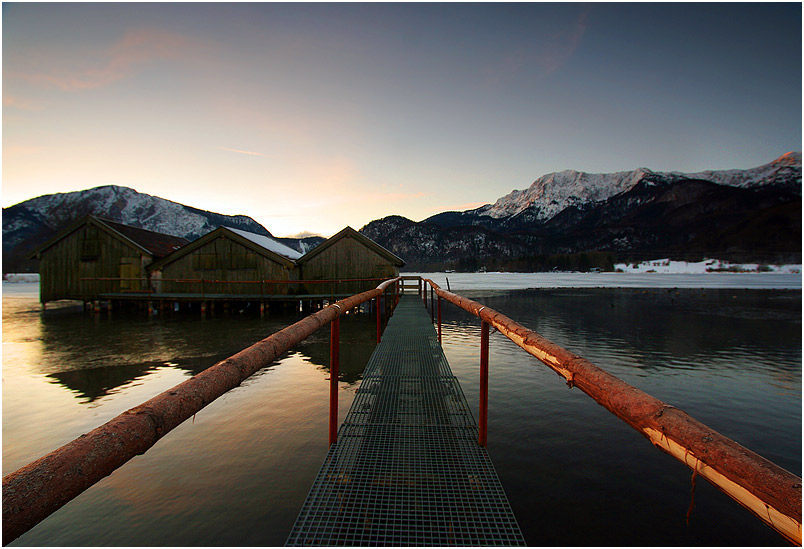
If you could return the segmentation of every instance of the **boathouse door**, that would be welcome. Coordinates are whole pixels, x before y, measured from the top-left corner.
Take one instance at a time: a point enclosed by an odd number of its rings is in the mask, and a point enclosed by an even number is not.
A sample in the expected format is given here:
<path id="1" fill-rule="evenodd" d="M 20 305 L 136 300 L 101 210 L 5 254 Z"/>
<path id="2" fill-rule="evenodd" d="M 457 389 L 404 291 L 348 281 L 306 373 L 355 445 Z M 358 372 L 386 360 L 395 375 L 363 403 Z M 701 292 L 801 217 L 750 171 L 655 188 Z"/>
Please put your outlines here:
<path id="1" fill-rule="evenodd" d="M 138 285 L 138 280 L 133 280 L 138 277 L 137 265 L 134 263 L 138 260 L 135 258 L 121 258 L 120 269 L 120 292 L 128 292 L 136 290 Z"/>

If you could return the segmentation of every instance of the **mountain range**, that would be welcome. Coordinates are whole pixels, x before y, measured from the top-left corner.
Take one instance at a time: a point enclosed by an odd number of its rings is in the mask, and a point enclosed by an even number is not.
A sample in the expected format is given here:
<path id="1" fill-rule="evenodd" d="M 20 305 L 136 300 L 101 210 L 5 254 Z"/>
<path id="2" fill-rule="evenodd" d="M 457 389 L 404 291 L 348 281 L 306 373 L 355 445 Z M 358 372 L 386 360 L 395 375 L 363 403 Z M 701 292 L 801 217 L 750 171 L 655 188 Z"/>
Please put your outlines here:
<path id="1" fill-rule="evenodd" d="M 443 212 L 419 222 L 395 215 L 370 222 L 359 231 L 404 259 L 409 270 L 455 269 L 472 271 L 482 267 L 511 270 L 536 270 L 565 266 L 584 269 L 600 261 L 607 267 L 616 256 L 619 261 L 665 257 L 682 258 L 718 257 L 722 259 L 771 263 L 801 261 L 801 153 L 788 153 L 767 164 L 748 170 L 707 171 L 698 173 L 656 172 L 645 168 L 608 174 L 594 174 L 570 170 L 544 175 L 524 190 L 515 190 L 491 204 L 461 212 Z M 222 225 L 272 237 L 268 230 L 248 216 L 229 216 L 201 210 L 118 186 L 104 186 L 83 191 L 45 195 L 3 209 L 3 273 L 37 270 L 35 264 L 24 259 L 32 250 L 82 215 L 91 214 L 114 221 L 193 240 Z M 276 238 L 302 254 L 324 240 L 321 236 L 301 239 Z"/>
<path id="2" fill-rule="evenodd" d="M 37 271 L 36 261 L 25 259 L 34 249 L 83 216 L 89 214 L 120 223 L 170 235 L 183 237 L 191 241 L 204 235 L 221 226 L 238 229 L 270 237 L 302 253 L 318 245 L 325 238 L 317 236 L 302 238 L 276 238 L 263 226 L 250 217 L 241 215 L 230 216 L 202 210 L 136 191 L 130 188 L 118 186 L 103 186 L 81 191 L 45 195 L 25 201 L 2 210 L 3 260 L 3 273 Z"/>
<path id="3" fill-rule="evenodd" d="M 669 257 L 683 259 L 713 256 L 725 259 L 762 262 L 801 261 L 801 154 L 792 152 L 758 168 L 693 173 L 657 172 L 645 168 L 608 174 L 593 174 L 571 170 L 543 175 L 527 189 L 513 191 L 492 204 L 461 212 L 443 212 L 418 223 L 395 215 L 371 222 L 360 231 L 406 260 L 410 268 L 423 271 L 445 268 L 472 270 L 483 267 L 508 270 L 537 270 L 559 266 L 568 257 L 597 252 L 605 268 L 616 256 L 620 261 Z M 569 266 L 582 266 L 590 257 L 577 257 Z"/>

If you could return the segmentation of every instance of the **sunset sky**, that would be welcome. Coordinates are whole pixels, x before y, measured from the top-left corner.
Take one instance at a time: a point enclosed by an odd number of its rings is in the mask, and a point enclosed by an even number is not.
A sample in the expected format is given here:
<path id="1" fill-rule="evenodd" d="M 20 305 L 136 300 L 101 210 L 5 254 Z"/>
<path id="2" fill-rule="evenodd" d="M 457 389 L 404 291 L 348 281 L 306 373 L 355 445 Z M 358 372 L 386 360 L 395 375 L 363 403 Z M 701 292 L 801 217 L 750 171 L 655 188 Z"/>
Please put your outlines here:
<path id="1" fill-rule="evenodd" d="M 2 10 L 3 112 L 2 207 L 41 195 L 114 184 L 218 213 L 249 215 L 278 237 L 308 232 L 329 236 L 349 224 L 357 230 L 371 220 L 398 213 L 417 221 L 442 211 L 476 207 L 529 185 L 542 174 L 567 169 L 606 173 L 646 167 L 656 170 L 693 171 L 755 167 L 802 146 L 802 4 L 767 4 L 574 4 L 364 4 L 230 4 L 4 3 Z"/>

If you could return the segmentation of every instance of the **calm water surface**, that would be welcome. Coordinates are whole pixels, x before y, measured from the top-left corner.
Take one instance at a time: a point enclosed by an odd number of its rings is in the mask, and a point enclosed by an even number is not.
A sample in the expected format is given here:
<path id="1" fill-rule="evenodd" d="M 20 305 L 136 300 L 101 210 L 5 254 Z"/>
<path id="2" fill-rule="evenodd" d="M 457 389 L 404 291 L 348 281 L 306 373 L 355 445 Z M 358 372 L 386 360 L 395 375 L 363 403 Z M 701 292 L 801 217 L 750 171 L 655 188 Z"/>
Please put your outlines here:
<path id="1" fill-rule="evenodd" d="M 165 437 L 144 455 L 135 458 L 17 540 L 13 545 L 283 545 L 327 450 L 328 330 L 324 330 L 210 405 Z M 555 289 L 467 290 L 462 293 L 513 318 L 647 392 L 677 407 L 794 473 L 801 476 L 801 290 L 689 289 Z M 489 451 L 530 545 L 783 545 L 781 538 L 705 481 L 698 482 L 691 522 L 684 520 L 690 501 L 690 473 L 681 463 L 653 448 L 648 441 L 496 332 L 491 337 Z M 89 316 L 72 306 L 40 312 L 36 297 L 3 291 L 3 474 L 9 473 L 299 318 L 293 314 L 260 316 L 234 312 L 204 319 L 184 314 L 147 319 L 142 314 Z M 478 400 L 479 321 L 449 304 L 444 307 L 444 350 L 471 404 Z M 374 317 L 359 314 L 342 320 L 341 418 L 346 414 L 374 345 Z"/>

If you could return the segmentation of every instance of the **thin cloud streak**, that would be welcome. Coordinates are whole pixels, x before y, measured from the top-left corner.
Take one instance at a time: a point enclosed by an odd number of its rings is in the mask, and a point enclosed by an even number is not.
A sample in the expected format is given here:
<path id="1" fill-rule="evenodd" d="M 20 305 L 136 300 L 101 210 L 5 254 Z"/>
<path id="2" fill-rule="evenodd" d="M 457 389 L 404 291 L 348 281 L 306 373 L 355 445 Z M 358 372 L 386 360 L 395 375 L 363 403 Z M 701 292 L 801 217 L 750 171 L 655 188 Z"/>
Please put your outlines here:
<path id="1" fill-rule="evenodd" d="M 43 106 L 38 102 L 25 98 L 17 97 L 19 96 L 3 95 L 3 107 L 9 107 L 21 110 L 32 111 L 37 111 L 42 110 Z"/>
<path id="2" fill-rule="evenodd" d="M 43 151 L 43 147 L 33 146 L 29 146 L 17 145 L 15 146 L 9 146 L 3 148 L 3 154 L 7 156 L 19 156 L 37 154 Z"/>
<path id="3" fill-rule="evenodd" d="M 446 207 L 445 209 L 438 211 L 462 211 L 475 209 L 486 205 L 490 202 L 472 202 L 470 203 L 466 203 L 458 205 Z"/>
<path id="4" fill-rule="evenodd" d="M 67 92 L 74 92 L 104 87 L 134 75 L 140 67 L 162 59 L 175 59 L 189 51 L 192 44 L 191 40 L 182 35 L 156 29 L 135 29 L 126 32 L 122 38 L 99 55 L 101 59 L 96 66 L 88 66 L 80 69 L 68 70 L 57 70 L 31 73 L 18 72 L 9 74 L 9 77 L 23 80 L 31 84 L 47 87 L 55 87 Z"/>
<path id="5" fill-rule="evenodd" d="M 579 14 L 572 27 L 566 29 L 553 35 L 543 51 L 536 57 L 546 74 L 550 74 L 565 64 L 572 56 L 579 46 L 587 28 L 588 9 Z"/>
<path id="6" fill-rule="evenodd" d="M 421 192 L 405 193 L 400 192 L 394 193 L 380 193 L 367 196 L 362 200 L 366 201 L 380 201 L 395 202 L 423 198 L 433 193 L 428 193 L 419 191 Z"/>
<path id="7" fill-rule="evenodd" d="M 219 150 L 236 153 L 239 154 L 256 156 L 265 157 L 265 154 L 259 152 L 235 149 L 224 147 L 217 147 L 218 151 Z"/>
<path id="8" fill-rule="evenodd" d="M 492 69 L 487 81 L 492 84 L 500 84 L 524 72 L 533 70 L 542 76 L 548 76 L 566 64 L 571 58 L 580 45 L 588 27 L 587 23 L 589 8 L 578 15 L 571 24 L 552 33 L 541 35 L 535 45 L 531 44 L 522 47 L 509 53 L 501 59 L 498 66 Z"/>

